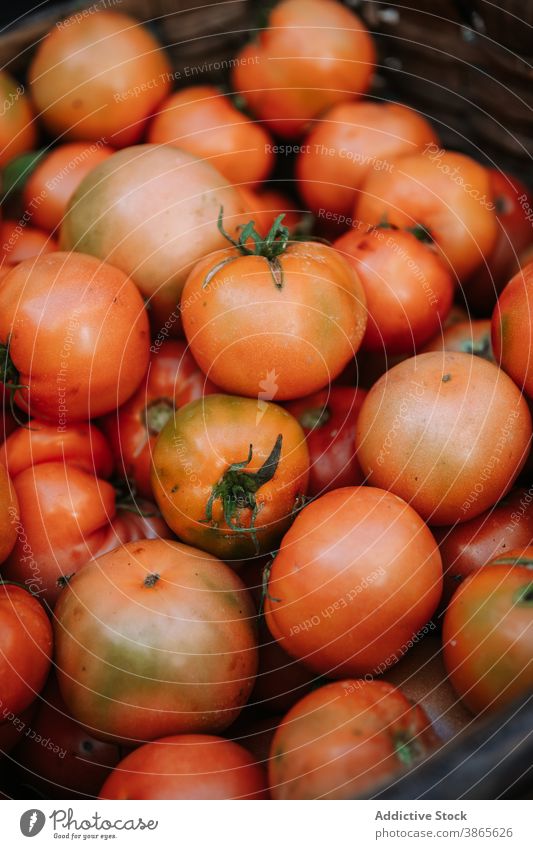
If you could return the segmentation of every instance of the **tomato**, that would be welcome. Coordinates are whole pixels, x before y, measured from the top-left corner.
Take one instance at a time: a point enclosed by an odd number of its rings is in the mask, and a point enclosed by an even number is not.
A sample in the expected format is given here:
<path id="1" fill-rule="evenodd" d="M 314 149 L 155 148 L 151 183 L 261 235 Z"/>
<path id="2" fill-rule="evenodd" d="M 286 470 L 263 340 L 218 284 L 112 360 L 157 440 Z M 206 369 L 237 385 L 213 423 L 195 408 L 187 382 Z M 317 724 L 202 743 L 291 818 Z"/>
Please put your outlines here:
<path id="1" fill-rule="evenodd" d="M 0 665 L 1 721 L 9 720 L 9 713 L 17 714 L 26 709 L 34 700 L 45 683 L 50 668 L 53 642 L 52 628 L 44 609 L 38 600 L 21 587 L 8 583 L 0 582 Z"/>
<path id="2" fill-rule="evenodd" d="M 527 565 L 489 564 L 466 579 L 457 590 L 446 611 L 443 626 L 444 660 L 453 687 L 465 705 L 474 713 L 496 710 L 521 695 L 526 695 L 533 686 L 533 577 L 530 560 Z"/>
<path id="3" fill-rule="evenodd" d="M 492 316 L 492 344 L 496 361 L 510 376 L 519 387 L 529 398 L 533 398 L 533 359 L 531 355 L 533 340 L 533 305 L 532 301 L 533 285 L 533 261 L 520 270 L 509 282 L 500 296 Z"/>
<path id="4" fill-rule="evenodd" d="M 321 218 L 327 210 L 337 216 L 348 216 L 352 211 L 357 191 L 367 174 L 374 170 L 391 171 L 391 161 L 400 155 L 411 154 L 422 150 L 429 144 L 437 144 L 438 138 L 430 124 L 417 112 L 401 103 L 342 102 L 321 115 L 305 140 L 296 162 L 296 174 L 298 189 L 303 199 L 313 212 Z"/>
<path id="5" fill-rule="evenodd" d="M 440 639 L 435 636 L 425 636 L 423 640 L 405 655 L 399 663 L 386 672 L 384 676 L 388 683 L 400 688 L 402 692 L 412 703 L 419 704 L 426 712 L 437 735 L 444 741 L 450 740 L 472 723 L 471 715 L 457 698 L 448 679 L 443 662 L 443 649 Z"/>
<path id="6" fill-rule="evenodd" d="M 205 734 L 183 734 L 163 738 L 138 748 L 121 762 L 104 784 L 100 793 L 100 799 L 173 799 L 219 800 L 242 799 L 267 799 L 266 778 L 263 770 L 243 747 L 231 741 Z"/>
<path id="7" fill-rule="evenodd" d="M 0 73 L 0 167 L 4 168 L 7 163 L 21 153 L 32 150 L 35 146 L 37 133 L 31 106 L 23 85 L 18 83 L 10 74 L 3 69 Z"/>
<path id="8" fill-rule="evenodd" d="M 156 338 L 159 332 L 161 338 L 179 330 L 179 317 L 177 309 L 182 288 L 190 269 L 200 258 L 224 245 L 224 239 L 217 229 L 216 223 L 221 206 L 232 233 L 243 221 L 244 206 L 240 195 L 210 164 L 170 146 L 138 145 L 118 152 L 91 170 L 78 187 L 71 199 L 62 224 L 60 242 L 64 248 L 82 251 L 112 264 L 130 276 L 148 301 Z"/>
<path id="9" fill-rule="evenodd" d="M 55 251 L 57 247 L 55 241 L 46 231 L 25 225 L 22 218 L 21 221 L 5 220 L 0 225 L 0 261 L 1 267 L 11 267 L 22 261 Z"/>
<path id="10" fill-rule="evenodd" d="M 92 556 L 97 553 L 115 512 L 115 491 L 110 484 L 79 468 L 60 462 L 42 462 L 19 473 L 13 483 L 19 501 L 20 521 L 16 523 L 17 540 L 13 551 L 1 568 L 2 575 L 8 579 L 24 585 L 51 604 L 55 602 L 67 578 L 83 567 Z"/>
<path id="11" fill-rule="evenodd" d="M 32 99 L 41 119 L 52 134 L 65 139 L 102 140 L 119 147 L 134 143 L 140 138 L 148 118 L 171 88 L 172 75 L 169 62 L 153 35 L 130 16 L 113 11 L 93 8 L 91 15 L 75 14 L 54 25 L 38 46 L 28 73 Z"/>
<path id="12" fill-rule="evenodd" d="M 37 420 L 31 420 L 27 426 L 17 428 L 7 439 L 0 448 L 0 461 L 8 470 L 13 479 L 24 470 L 40 463 L 61 462 L 76 466 L 86 472 L 105 478 L 110 477 L 113 469 L 113 459 L 109 445 L 100 430 L 92 424 L 81 423 L 67 426 L 62 430 Z"/>
<path id="13" fill-rule="evenodd" d="M 186 345 L 180 341 L 164 341 L 161 345 L 151 345 L 152 354 L 146 379 L 131 399 L 104 420 L 103 426 L 110 440 L 120 473 L 131 482 L 136 492 L 147 498 L 153 498 L 150 476 L 153 449 L 158 435 L 175 410 L 213 391 L 213 386 L 198 367 Z"/>
<path id="14" fill-rule="evenodd" d="M 253 605 L 246 589 L 233 571 L 219 560 L 198 550 L 167 540 L 142 540 L 127 545 L 99 558 L 76 575 L 64 590 L 55 609 L 57 675 L 62 695 L 73 717 L 100 738 L 126 741 L 155 739 L 170 733 L 216 732 L 230 726 L 249 697 L 258 667 Z"/>
<path id="15" fill-rule="evenodd" d="M 525 489 L 518 489 L 511 492 L 496 505 L 475 518 L 452 527 L 436 528 L 434 532 L 439 546 L 443 562 L 444 576 L 444 586 L 443 601 L 447 603 L 457 588 L 458 584 L 473 572 L 483 567 L 498 555 L 506 555 L 510 550 L 528 545 L 533 539 L 533 496 Z"/>
<path id="16" fill-rule="evenodd" d="M 98 550 L 94 553 L 94 557 L 99 557 L 127 543 L 149 539 L 172 539 L 174 535 L 163 520 L 156 506 L 148 501 L 136 498 L 129 503 L 123 503 L 118 500 L 116 512 L 106 527 Z"/>
<path id="17" fill-rule="evenodd" d="M 48 799 L 96 797 L 104 781 L 126 752 L 118 745 L 101 741 L 91 735 L 70 717 L 59 690 L 55 677 L 51 676 L 38 701 L 37 712 L 23 734 L 13 756 L 16 761 L 21 778 Z"/>
<path id="18" fill-rule="evenodd" d="M 448 525 L 474 518 L 493 505 L 509 491 L 527 458 L 531 439 L 531 417 L 525 400 L 512 381 L 493 364 L 468 354 L 449 352 L 430 352 L 404 361 L 383 375 L 372 388 L 364 402 L 358 418 L 356 441 L 358 459 L 371 484 L 387 489 L 409 502 L 422 517 L 432 525 Z"/>
<path id="19" fill-rule="evenodd" d="M 247 706 L 241 717 L 246 717 L 247 709 L 253 710 L 258 709 L 272 713 L 285 713 L 304 695 L 312 689 L 316 681 L 316 676 L 284 651 L 281 646 L 269 633 L 262 619 L 260 619 L 259 634 L 259 666 L 255 686 Z M 242 740 L 243 745 L 247 745 L 246 740 Z"/>
<path id="20" fill-rule="evenodd" d="M 253 187 L 267 178 L 273 167 L 275 158 L 272 149 L 272 139 L 264 128 L 251 120 L 236 108 L 230 99 L 214 86 L 191 86 L 177 91 L 161 104 L 150 125 L 147 139 L 150 143 L 171 144 L 196 156 L 200 159 L 206 159 L 232 184 L 243 184 Z"/>
<path id="21" fill-rule="evenodd" d="M 307 489 L 309 456 L 304 434 L 296 420 L 285 410 L 273 404 L 245 398 L 215 394 L 190 403 L 177 411 L 160 433 L 153 451 L 152 486 L 156 501 L 167 524 L 183 541 L 228 560 L 236 560 L 272 550 L 292 520 L 294 510 Z"/>
<path id="22" fill-rule="evenodd" d="M 377 225 L 383 222 L 402 228 L 421 226 L 426 229 L 434 240 L 443 258 L 460 281 L 464 280 L 483 262 L 493 248 L 497 234 L 497 225 L 489 176 L 485 168 L 465 155 L 440 149 L 437 145 L 429 145 L 424 153 L 403 156 L 394 161 L 392 171 L 370 171 L 362 186 L 356 200 L 354 219 L 368 224 Z"/>
<path id="23" fill-rule="evenodd" d="M 426 713 L 420 706 L 411 704 L 401 691 L 386 682 L 349 679 L 329 684 L 304 697 L 286 716 L 279 726 L 272 742 L 269 766 L 269 780 L 272 797 L 276 799 L 351 799 L 366 792 L 377 782 L 393 777 L 431 751 L 437 742 Z"/>
<path id="24" fill-rule="evenodd" d="M 407 650 L 415 634 L 432 616 L 440 599 L 442 584 L 441 558 L 431 532 L 411 507 L 391 493 L 371 487 L 348 487 L 330 492 L 303 508 L 284 538 L 271 568 L 265 602 L 266 625 L 284 650 L 315 672 L 335 678 L 350 674 L 380 673 L 395 663 Z"/>
<path id="25" fill-rule="evenodd" d="M 132 395 L 145 375 L 149 356 L 149 326 L 142 298 L 131 280 L 118 269 L 83 254 L 58 252 L 20 263 L 4 280 L 0 289 L 0 352 L 2 356 L 2 376 L 7 387 L 17 388 L 15 400 L 23 409 L 62 428 L 70 423 L 101 415 L 114 409 Z"/>
<path id="26" fill-rule="evenodd" d="M 359 97 L 369 89 L 376 59 L 373 41 L 362 21 L 353 12 L 334 0 L 283 0 L 270 11 L 267 27 L 259 31 L 258 41 L 247 45 L 234 60 L 231 82 L 237 91 L 241 92 L 252 112 L 276 134 L 289 138 L 299 137 L 305 131 L 310 120 L 338 102 Z"/>
<path id="27" fill-rule="evenodd" d="M 363 476 L 355 454 L 354 444 L 356 420 L 367 391 L 358 388 L 346 386 L 332 386 L 329 390 L 325 389 L 303 399 L 286 404 L 286 408 L 299 422 L 305 433 L 310 456 L 310 467 L 308 495 L 314 497 L 336 488 L 355 485 L 363 483 Z"/>
<path id="28" fill-rule="evenodd" d="M 6 559 L 13 549 L 17 539 L 17 529 L 19 510 L 18 499 L 5 466 L 0 457 L 0 564 Z"/>
<path id="29" fill-rule="evenodd" d="M 454 281 L 448 269 L 438 255 L 412 233 L 406 231 L 377 228 L 372 229 L 350 230 L 335 242 L 334 246 L 354 267 L 363 286 L 368 310 L 368 321 L 362 345 L 363 350 L 378 351 L 384 350 L 389 354 L 413 353 L 416 348 L 431 338 L 441 327 L 451 307 L 454 293 Z"/>
<path id="30" fill-rule="evenodd" d="M 284 214 L 283 223 L 288 229 L 291 235 L 295 233 L 302 220 L 302 216 L 293 200 L 280 191 L 268 188 L 253 191 L 247 187 L 238 186 L 245 207 L 253 220 L 257 231 L 263 239 L 267 236 L 277 215 Z"/>
<path id="31" fill-rule="evenodd" d="M 478 314 L 486 316 L 493 310 L 498 296 L 511 277 L 519 269 L 519 255 L 529 246 L 533 246 L 533 233 L 527 211 L 533 207 L 533 198 L 524 184 L 514 176 L 495 169 L 488 169 L 494 198 L 495 210 L 498 226 L 496 242 L 486 261 L 465 285 L 465 295 L 470 308 Z"/>
<path id="32" fill-rule="evenodd" d="M 419 353 L 424 353 L 432 351 L 451 351 L 469 353 L 483 358 L 491 362 L 495 362 L 491 341 L 491 322 L 487 319 L 473 320 L 458 321 L 442 329 Z"/>
<path id="33" fill-rule="evenodd" d="M 59 228 L 70 198 L 83 179 L 96 165 L 109 157 L 113 152 L 113 148 L 99 141 L 91 144 L 87 142 L 76 142 L 61 144 L 49 151 L 44 152 L 38 159 L 28 175 L 27 172 L 22 194 L 24 208 L 31 211 L 32 219 L 35 226 L 51 232 Z"/>
<path id="34" fill-rule="evenodd" d="M 290 242 L 288 230 L 277 219 L 268 237 L 263 241 L 256 233 L 254 248 L 248 247 L 249 227 L 243 229 L 238 244 L 207 256 L 194 267 L 185 284 L 181 302 L 183 325 L 193 356 L 209 378 L 227 392 L 270 400 L 283 400 L 301 397 L 321 389 L 338 375 L 359 348 L 366 326 L 366 310 L 363 289 L 355 272 L 334 248 L 315 242 Z"/>

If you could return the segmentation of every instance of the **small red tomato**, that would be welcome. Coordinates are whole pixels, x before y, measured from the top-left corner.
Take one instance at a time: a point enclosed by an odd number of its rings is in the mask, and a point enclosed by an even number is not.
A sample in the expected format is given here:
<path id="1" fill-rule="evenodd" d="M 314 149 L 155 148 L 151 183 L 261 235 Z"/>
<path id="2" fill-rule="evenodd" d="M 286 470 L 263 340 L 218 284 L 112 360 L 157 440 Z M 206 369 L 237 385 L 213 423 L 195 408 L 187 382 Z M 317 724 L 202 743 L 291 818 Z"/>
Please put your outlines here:
<path id="1" fill-rule="evenodd" d="M 495 361 L 492 349 L 491 338 L 491 322 L 488 318 L 480 320 L 472 320 L 458 321 L 443 328 L 419 353 L 424 353 L 432 351 L 451 351 L 469 353 L 487 360 L 491 362 Z"/>

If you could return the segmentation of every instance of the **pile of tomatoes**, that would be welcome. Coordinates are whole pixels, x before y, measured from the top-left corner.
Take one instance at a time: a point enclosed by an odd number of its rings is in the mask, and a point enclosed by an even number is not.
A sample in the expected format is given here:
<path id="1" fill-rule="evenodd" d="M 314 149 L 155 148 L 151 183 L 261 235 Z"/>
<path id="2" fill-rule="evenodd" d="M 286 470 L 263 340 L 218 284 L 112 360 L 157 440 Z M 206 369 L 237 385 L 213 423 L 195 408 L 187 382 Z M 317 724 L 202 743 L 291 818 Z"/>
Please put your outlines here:
<path id="1" fill-rule="evenodd" d="M 354 798 L 408 769 L 484 714 L 527 694 L 533 686 L 533 493 L 532 480 L 533 319 L 532 198 L 519 180 L 439 145 L 438 128 L 406 105 L 370 98 L 377 51 L 361 19 L 336 0 L 281 0 L 254 38 L 231 62 L 227 90 L 195 81 L 170 93 L 177 75 L 151 31 L 120 12 L 94 7 L 56 24 L 34 50 L 25 87 L 1 72 L 4 106 L 0 119 L 0 164 L 3 170 L 0 289 L 3 443 L 0 447 L 0 744 L 4 796 L 59 798 Z"/>

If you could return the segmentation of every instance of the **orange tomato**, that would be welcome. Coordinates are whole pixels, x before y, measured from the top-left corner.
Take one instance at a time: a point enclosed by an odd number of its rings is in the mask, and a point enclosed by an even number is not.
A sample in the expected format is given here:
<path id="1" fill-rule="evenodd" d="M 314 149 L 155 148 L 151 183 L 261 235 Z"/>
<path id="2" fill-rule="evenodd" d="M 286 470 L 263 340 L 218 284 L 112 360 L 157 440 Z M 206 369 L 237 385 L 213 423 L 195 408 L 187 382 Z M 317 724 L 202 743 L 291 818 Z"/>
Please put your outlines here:
<path id="1" fill-rule="evenodd" d="M 75 14 L 56 24 L 39 44 L 28 73 L 32 98 L 38 115 L 52 134 L 69 139 L 102 140 L 116 147 L 122 147 L 136 142 L 141 136 L 148 118 L 170 90 L 172 77 L 169 62 L 152 34 L 130 16 L 110 10 L 99 10 L 95 7 L 89 15 Z"/>
<path id="2" fill-rule="evenodd" d="M 491 319 L 481 319 L 473 320 L 458 321 L 443 328 L 419 353 L 424 353 L 432 351 L 452 351 L 468 353 L 481 357 L 491 362 L 495 362 L 491 342 Z"/>
<path id="3" fill-rule="evenodd" d="M 19 515 L 19 508 L 17 496 L 10 480 L 9 475 L 3 462 L 0 462 L 0 564 L 6 559 L 14 547 L 17 540 L 17 530 Z"/>
<path id="4" fill-rule="evenodd" d="M 57 250 L 56 241 L 47 232 L 25 224 L 24 219 L 20 221 L 6 220 L 0 223 L 0 261 L 1 267 L 11 268 L 18 263 L 31 258 Z"/>
<path id="5" fill-rule="evenodd" d="M 0 167 L 2 168 L 12 159 L 22 153 L 30 151 L 35 147 L 37 133 L 32 110 L 23 85 L 16 82 L 10 74 L 3 69 L 0 73 Z"/>
<path id="6" fill-rule="evenodd" d="M 492 344 L 496 361 L 505 370 L 518 386 L 529 398 L 533 398 L 533 358 L 532 354 L 533 340 L 533 262 L 530 262 L 511 279 L 501 294 L 494 310 L 492 318 Z"/>
<path id="7" fill-rule="evenodd" d="M 147 141 L 155 143 L 171 144 L 209 162 L 232 184 L 254 186 L 266 179 L 274 164 L 274 155 L 272 151 L 272 139 L 264 128 L 251 120 L 237 109 L 229 98 L 213 86 L 191 86 L 172 94 L 160 107 L 153 119 L 148 132 Z"/>

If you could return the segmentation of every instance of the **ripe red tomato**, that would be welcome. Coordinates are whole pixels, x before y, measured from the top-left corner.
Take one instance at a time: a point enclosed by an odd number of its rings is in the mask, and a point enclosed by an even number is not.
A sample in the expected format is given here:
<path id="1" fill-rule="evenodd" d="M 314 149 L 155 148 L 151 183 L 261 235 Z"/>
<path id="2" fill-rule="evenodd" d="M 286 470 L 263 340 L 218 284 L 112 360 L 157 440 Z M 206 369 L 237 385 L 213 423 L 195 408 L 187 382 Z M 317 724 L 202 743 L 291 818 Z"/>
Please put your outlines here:
<path id="1" fill-rule="evenodd" d="M 330 247 L 317 242 L 289 242 L 289 232 L 277 219 L 265 241 L 245 227 L 234 246 L 206 256 L 194 268 L 188 278 L 182 294 L 181 309 L 184 331 L 195 359 L 209 378 L 227 392 L 259 398 L 282 400 L 305 396 L 324 387 L 338 375 L 360 347 L 366 325 L 365 294 L 355 272 L 344 258 Z M 248 238 L 254 238 L 254 248 L 247 247 Z"/>
<path id="2" fill-rule="evenodd" d="M 519 271 L 509 282 L 500 296 L 492 316 L 492 344 L 496 361 L 510 376 L 521 390 L 525 392 L 529 398 L 533 398 L 533 358 L 531 354 L 533 343 L 533 261 Z"/>
<path id="3" fill-rule="evenodd" d="M 295 509 L 307 491 L 309 456 L 304 433 L 294 417 L 277 405 L 234 396 L 214 394 L 192 402 L 177 411 L 160 433 L 153 451 L 152 486 L 156 501 L 167 524 L 183 541 L 228 560 L 238 560 L 272 550 L 292 521 Z"/>
<path id="4" fill-rule="evenodd" d="M 497 234 L 497 226 L 488 171 L 481 165 L 463 154 L 441 150 L 437 145 L 430 145 L 425 152 L 395 159 L 393 171 L 371 171 L 364 182 L 356 200 L 354 219 L 375 226 L 383 222 L 403 228 L 422 226 L 429 232 L 439 249 L 444 260 L 461 281 L 468 277 L 485 259 L 493 248 Z"/>
<path id="5" fill-rule="evenodd" d="M 115 491 L 110 484 L 95 477 L 94 473 L 60 462 L 44 462 L 27 468 L 18 475 L 13 483 L 19 502 L 20 521 L 16 524 L 17 540 L 14 548 L 1 570 L 5 578 L 23 584 L 36 594 L 53 604 L 59 595 L 67 578 L 81 568 L 99 551 L 115 513 Z"/>
<path id="6" fill-rule="evenodd" d="M 14 548 L 17 538 L 17 531 L 19 512 L 19 506 L 16 493 L 2 459 L 0 455 L 0 564 L 5 560 Z"/>
<path id="7" fill-rule="evenodd" d="M 374 784 L 387 778 L 392 778 L 431 751 L 438 742 L 425 711 L 418 705 L 413 705 L 400 690 L 385 682 L 348 679 L 329 684 L 304 697 L 286 716 L 279 726 L 272 742 L 269 769 L 270 791 L 274 799 L 350 799 L 367 792 Z"/>
<path id="8" fill-rule="evenodd" d="M 442 556 L 444 575 L 443 603 L 447 604 L 460 583 L 473 572 L 483 567 L 496 557 L 501 555 L 506 556 L 509 551 L 526 546 L 533 540 L 533 498 L 529 492 L 523 489 L 518 489 L 511 492 L 497 504 L 471 520 L 452 527 L 435 528 L 434 532 Z"/>
<path id="9" fill-rule="evenodd" d="M 83 254 L 57 252 L 19 263 L 4 280 L 0 289 L 0 338 L 2 358 L 2 378 L 7 387 L 17 387 L 15 400 L 24 409 L 30 408 L 32 416 L 42 418 L 60 427 L 109 412 L 130 397 L 145 376 L 149 355 L 149 327 L 143 301 L 134 284 L 118 269 Z"/>
<path id="10" fill-rule="evenodd" d="M 367 392 L 363 389 L 335 385 L 305 398 L 287 403 L 286 408 L 299 422 L 305 432 L 310 458 L 310 466 L 308 496 L 313 497 L 341 487 L 363 484 L 363 475 L 356 457 L 354 444 L 357 417 Z"/>
<path id="11" fill-rule="evenodd" d="M 73 717 L 99 738 L 129 742 L 152 740 L 170 733 L 216 732 L 229 726 L 248 700 L 257 672 L 257 655 L 254 608 L 247 591 L 232 569 L 210 555 L 172 541 L 154 539 L 130 543 L 98 558 L 78 573 L 65 588 L 55 608 L 57 674 L 62 695 Z"/>
<path id="12" fill-rule="evenodd" d="M 219 800 L 242 799 L 268 799 L 265 773 L 246 749 L 234 742 L 206 734 L 184 734 L 163 738 L 138 748 L 120 763 L 103 785 L 100 794 L 101 799 L 174 799 Z"/>
<path id="13" fill-rule="evenodd" d="M 451 351 L 467 353 L 482 357 L 490 362 L 495 362 L 491 341 L 491 322 L 488 318 L 480 320 L 471 320 L 459 321 L 443 328 L 441 332 L 436 334 L 434 338 L 418 352 L 423 353 L 433 351 Z"/>
<path id="14" fill-rule="evenodd" d="M 70 139 L 93 140 L 104 139 L 116 147 L 132 144 L 140 138 L 148 118 L 170 89 L 172 77 L 170 64 L 151 32 L 130 16 L 95 6 L 89 14 L 75 14 L 54 26 L 40 42 L 29 70 L 29 80 L 32 98 L 40 117 L 52 135 Z"/>
<path id="15" fill-rule="evenodd" d="M 45 612 L 38 600 L 21 587 L 0 581 L 0 721 L 9 721 L 11 712 L 16 715 L 25 710 L 34 700 L 45 683 L 50 668 L 53 642 L 52 628 Z"/>
<path id="16" fill-rule="evenodd" d="M 357 191 L 368 173 L 374 169 L 391 172 L 391 162 L 400 155 L 412 154 L 438 142 L 437 134 L 422 115 L 401 103 L 342 102 L 320 115 L 301 147 L 296 163 L 296 174 L 298 189 L 307 206 L 321 218 L 326 211 L 339 217 L 351 215 Z"/>
<path id="17" fill-rule="evenodd" d="M 401 230 L 363 227 L 363 230 L 351 230 L 339 238 L 333 245 L 354 267 L 363 286 L 367 303 L 368 319 L 365 335 L 361 346 L 363 350 L 378 351 L 384 350 L 389 354 L 412 353 L 440 329 L 451 307 L 454 293 L 454 282 L 449 270 L 436 253 L 412 233 Z"/>
<path id="18" fill-rule="evenodd" d="M 431 532 L 411 507 L 391 493 L 371 487 L 354 487 L 332 491 L 304 507 L 283 540 L 271 568 L 265 603 L 265 617 L 269 629 L 285 651 L 319 674 L 335 678 L 350 674 L 377 674 L 397 662 L 410 646 L 414 635 L 432 616 L 440 599 L 442 584 L 441 558 Z"/>
<path id="19" fill-rule="evenodd" d="M 175 410 L 190 402 L 214 391 L 214 387 L 199 368 L 183 341 L 165 341 L 160 345 L 152 345 L 152 353 L 146 379 L 131 399 L 105 418 L 103 425 L 112 446 L 119 472 L 131 483 L 137 493 L 147 498 L 153 498 L 150 476 L 152 454 L 157 437 Z"/>
<path id="20" fill-rule="evenodd" d="M 448 525 L 469 520 L 488 509 L 509 491 L 527 458 L 531 439 L 531 417 L 525 400 L 513 382 L 496 366 L 478 357 L 461 353 L 431 352 L 408 359 L 388 371 L 372 388 L 363 404 L 357 423 L 357 455 L 362 468 L 372 484 L 388 489 L 409 502 L 426 521 L 433 525 Z"/>
<path id="21" fill-rule="evenodd" d="M 376 57 L 373 41 L 362 21 L 350 10 L 334 0 L 283 0 L 270 11 L 267 27 L 259 31 L 258 41 L 250 43 L 236 56 L 232 73 L 232 84 L 244 97 L 251 110 L 277 135 L 291 138 L 300 136 L 305 131 L 310 120 L 335 103 L 359 97 L 369 88 Z"/>
<path id="22" fill-rule="evenodd" d="M 528 693 L 533 687 L 533 580 L 530 565 L 496 565 L 489 563 L 486 567 L 474 573 L 460 585 L 446 611 L 443 627 L 444 661 L 453 687 L 465 705 L 474 713 L 496 710 L 519 696 Z"/>
<path id="23" fill-rule="evenodd" d="M 253 187 L 267 178 L 274 165 L 274 158 L 272 140 L 265 128 L 250 119 L 237 109 L 231 99 L 214 86 L 190 86 L 175 92 L 161 104 L 150 125 L 147 138 L 150 143 L 171 144 L 196 156 L 200 159 L 206 159 L 232 184 Z"/>

